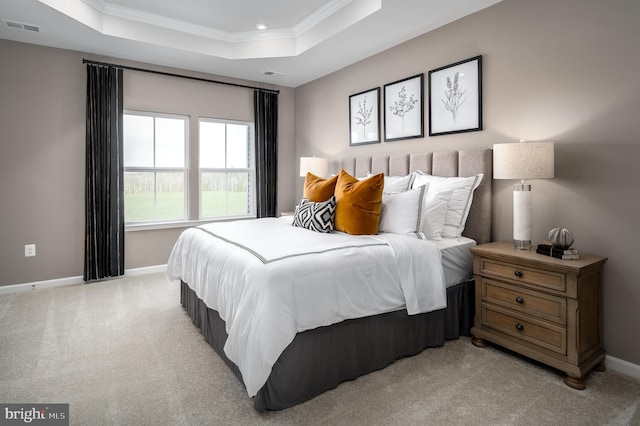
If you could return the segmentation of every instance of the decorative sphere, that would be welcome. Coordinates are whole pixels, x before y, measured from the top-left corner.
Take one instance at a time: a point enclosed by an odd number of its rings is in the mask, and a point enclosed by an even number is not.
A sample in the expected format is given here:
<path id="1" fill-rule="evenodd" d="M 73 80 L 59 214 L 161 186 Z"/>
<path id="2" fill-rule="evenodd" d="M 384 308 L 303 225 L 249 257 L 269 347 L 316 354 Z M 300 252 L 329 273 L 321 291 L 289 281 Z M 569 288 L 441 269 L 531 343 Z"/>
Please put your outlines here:
<path id="1" fill-rule="evenodd" d="M 552 245 L 555 246 L 561 247 L 565 249 L 569 248 L 574 242 L 574 237 L 572 233 L 568 229 L 562 228 L 555 228 L 549 231 L 548 238 Z"/>

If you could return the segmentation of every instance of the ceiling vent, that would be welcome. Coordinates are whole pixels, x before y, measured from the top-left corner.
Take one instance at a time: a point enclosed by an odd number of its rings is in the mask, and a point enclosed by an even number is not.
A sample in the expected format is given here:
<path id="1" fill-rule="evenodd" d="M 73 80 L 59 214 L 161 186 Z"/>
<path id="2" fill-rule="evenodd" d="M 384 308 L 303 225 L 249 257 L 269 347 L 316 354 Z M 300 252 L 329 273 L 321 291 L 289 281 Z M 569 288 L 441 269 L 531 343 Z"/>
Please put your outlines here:
<path id="1" fill-rule="evenodd" d="M 34 32 L 40 32 L 40 27 L 36 25 L 24 23 L 3 19 L 2 18 L 2 22 L 6 27 L 18 29 Z"/>

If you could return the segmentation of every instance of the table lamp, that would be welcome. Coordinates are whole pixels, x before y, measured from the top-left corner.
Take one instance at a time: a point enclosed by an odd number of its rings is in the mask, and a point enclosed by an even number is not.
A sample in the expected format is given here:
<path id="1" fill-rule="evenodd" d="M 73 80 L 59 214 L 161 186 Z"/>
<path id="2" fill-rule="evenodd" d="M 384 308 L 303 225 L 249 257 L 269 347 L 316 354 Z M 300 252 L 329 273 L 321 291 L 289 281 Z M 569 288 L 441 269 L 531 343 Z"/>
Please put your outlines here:
<path id="1" fill-rule="evenodd" d="M 513 236 L 515 248 L 522 250 L 531 250 L 531 235 L 532 201 L 531 185 L 524 183 L 526 179 L 554 178 L 554 142 L 529 142 L 521 141 L 517 143 L 493 144 L 493 164 L 494 170 L 493 175 L 494 179 L 519 179 L 520 183 L 514 184 L 513 203 Z"/>
<path id="2" fill-rule="evenodd" d="M 324 158 L 316 157 L 300 157 L 300 176 L 305 178 L 308 172 L 323 178 L 327 177 L 328 173 L 329 164 L 328 159 Z"/>

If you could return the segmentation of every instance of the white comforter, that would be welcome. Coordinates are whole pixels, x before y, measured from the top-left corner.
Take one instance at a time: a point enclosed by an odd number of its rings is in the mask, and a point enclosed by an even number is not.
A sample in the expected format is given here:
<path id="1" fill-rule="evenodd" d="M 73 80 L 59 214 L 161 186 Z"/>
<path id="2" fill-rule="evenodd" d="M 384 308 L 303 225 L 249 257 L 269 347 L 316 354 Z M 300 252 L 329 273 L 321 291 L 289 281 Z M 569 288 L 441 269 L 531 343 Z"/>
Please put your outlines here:
<path id="1" fill-rule="evenodd" d="M 170 256 L 167 269 L 168 279 L 183 280 L 209 308 L 217 311 L 225 322 L 228 335 L 224 350 L 228 358 L 239 367 L 249 396 L 254 396 L 266 381 L 276 360 L 298 332 L 332 324 L 351 318 L 363 317 L 405 308 L 410 315 L 446 307 L 446 292 L 439 248 L 431 242 L 393 234 L 381 234 L 374 236 L 352 236 L 340 233 L 322 234 L 291 226 L 291 222 L 284 219 L 265 218 L 253 220 L 210 224 L 185 230 L 176 243 Z"/>

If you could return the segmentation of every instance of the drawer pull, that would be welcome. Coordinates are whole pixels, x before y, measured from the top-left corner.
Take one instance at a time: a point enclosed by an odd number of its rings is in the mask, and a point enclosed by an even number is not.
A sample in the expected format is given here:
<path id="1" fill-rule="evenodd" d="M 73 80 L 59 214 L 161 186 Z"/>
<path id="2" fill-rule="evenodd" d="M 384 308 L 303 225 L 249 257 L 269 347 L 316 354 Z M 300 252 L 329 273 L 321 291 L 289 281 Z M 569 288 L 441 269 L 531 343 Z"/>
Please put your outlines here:
<path id="1" fill-rule="evenodd" d="M 515 274 L 515 276 L 520 278 L 523 277 L 523 272 L 519 270 L 516 270 L 514 274 Z"/>
<path id="2" fill-rule="evenodd" d="M 522 324 L 518 323 L 517 322 L 516 326 L 515 326 L 518 331 L 522 331 L 524 328 L 524 326 Z"/>
<path id="3" fill-rule="evenodd" d="M 520 296 L 516 297 L 515 301 L 520 304 L 523 304 L 524 303 L 524 299 Z"/>

